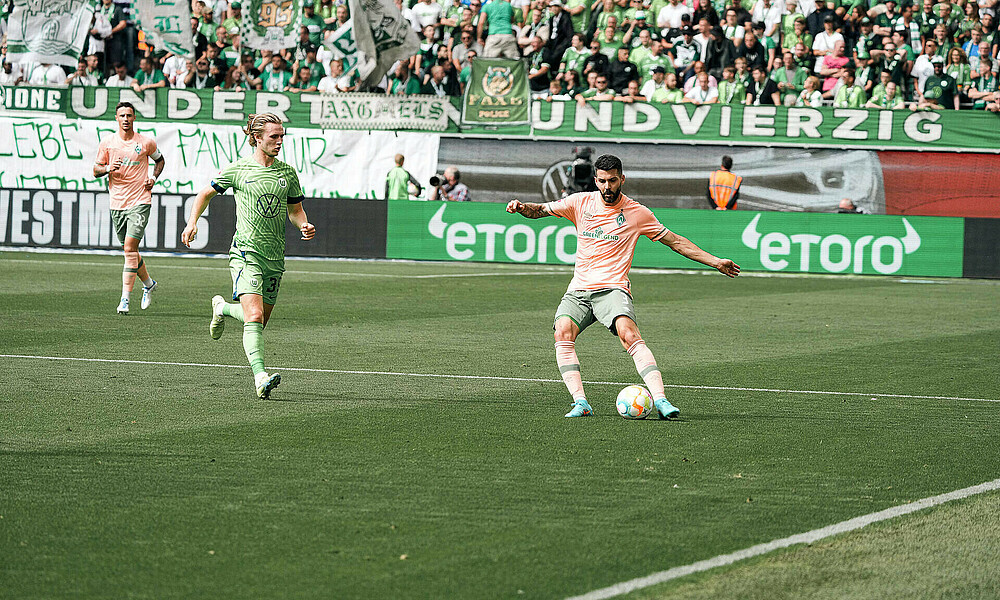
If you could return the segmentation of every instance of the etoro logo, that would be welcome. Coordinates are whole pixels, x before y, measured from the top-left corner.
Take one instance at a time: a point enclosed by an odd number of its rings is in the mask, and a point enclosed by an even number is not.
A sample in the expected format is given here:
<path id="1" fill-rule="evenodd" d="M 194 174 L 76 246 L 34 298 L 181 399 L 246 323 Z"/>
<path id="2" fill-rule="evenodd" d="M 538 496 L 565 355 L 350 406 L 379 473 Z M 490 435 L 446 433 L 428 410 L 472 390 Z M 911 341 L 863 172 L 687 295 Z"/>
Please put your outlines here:
<path id="1" fill-rule="evenodd" d="M 921 237 L 905 218 L 901 219 L 905 232 L 903 237 L 863 235 L 853 240 L 840 233 L 823 236 L 810 233 L 785 234 L 781 232 L 759 233 L 758 227 L 762 214 L 757 214 L 742 232 L 742 243 L 749 248 L 760 251 L 760 262 L 765 269 L 772 271 L 782 271 L 791 266 L 794 271 L 811 272 L 814 246 L 818 249 L 819 265 L 822 271 L 833 273 L 853 272 L 859 274 L 865 272 L 865 267 L 870 266 L 875 272 L 886 275 L 896 273 L 902 268 L 904 257 L 917 251 L 921 244 Z M 792 245 L 798 245 L 798 252 L 793 252 Z M 798 268 L 793 264 L 798 257 Z"/>
<path id="2" fill-rule="evenodd" d="M 428 231 L 433 237 L 444 240 L 446 255 L 457 260 L 532 262 L 553 262 L 550 257 L 561 263 L 570 264 L 575 261 L 576 230 L 571 226 L 547 225 L 537 230 L 527 224 L 517 224 L 510 226 L 497 223 L 476 223 L 462 222 L 446 223 L 443 217 L 448 205 L 444 202 L 428 222 Z"/>

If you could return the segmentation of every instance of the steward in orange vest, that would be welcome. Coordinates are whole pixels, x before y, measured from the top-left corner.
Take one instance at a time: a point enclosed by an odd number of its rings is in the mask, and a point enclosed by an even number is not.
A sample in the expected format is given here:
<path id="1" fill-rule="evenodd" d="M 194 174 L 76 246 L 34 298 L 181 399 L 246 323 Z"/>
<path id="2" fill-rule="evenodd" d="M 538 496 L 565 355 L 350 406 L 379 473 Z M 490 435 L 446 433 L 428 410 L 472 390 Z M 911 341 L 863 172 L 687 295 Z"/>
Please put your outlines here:
<path id="1" fill-rule="evenodd" d="M 739 195 L 739 189 L 743 178 L 734 174 L 730 170 L 732 166 L 732 158 L 724 155 L 720 169 L 712 173 L 710 177 L 707 192 L 708 199 L 713 209 L 722 210 L 732 210 L 736 208 Z"/>

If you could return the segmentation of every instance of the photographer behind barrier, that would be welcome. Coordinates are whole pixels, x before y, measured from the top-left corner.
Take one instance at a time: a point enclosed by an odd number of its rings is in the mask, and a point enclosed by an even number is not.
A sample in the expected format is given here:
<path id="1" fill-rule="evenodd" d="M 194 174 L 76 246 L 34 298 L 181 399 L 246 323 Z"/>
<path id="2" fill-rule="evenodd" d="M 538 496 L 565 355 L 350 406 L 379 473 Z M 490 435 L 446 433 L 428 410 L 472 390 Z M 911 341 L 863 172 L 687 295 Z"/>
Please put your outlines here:
<path id="1" fill-rule="evenodd" d="M 448 201 L 471 201 L 469 189 L 466 185 L 460 182 L 460 174 L 457 168 L 453 166 L 449 166 L 445 170 L 442 176 L 435 175 L 430 178 L 430 183 L 432 190 L 429 199 L 431 201 L 439 200 Z"/>

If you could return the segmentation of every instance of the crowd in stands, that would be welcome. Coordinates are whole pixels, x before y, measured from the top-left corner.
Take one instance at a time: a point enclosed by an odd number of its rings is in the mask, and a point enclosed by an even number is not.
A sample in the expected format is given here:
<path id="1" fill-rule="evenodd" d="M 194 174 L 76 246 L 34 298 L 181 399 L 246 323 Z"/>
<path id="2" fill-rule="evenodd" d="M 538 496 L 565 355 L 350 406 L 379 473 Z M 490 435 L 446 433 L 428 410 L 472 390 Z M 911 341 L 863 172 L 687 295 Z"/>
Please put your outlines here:
<path id="1" fill-rule="evenodd" d="M 385 93 L 459 96 L 468 82 L 473 59 L 500 57 L 524 60 L 532 96 L 543 101 L 761 104 L 765 105 L 859 107 L 890 109 L 971 109 L 999 111 L 997 13 L 1000 0 L 943 0 L 747 0 L 440 0 L 394 0 L 421 40 L 416 55 L 398 62 L 379 86 Z M 7 62 L 4 41 L 0 84 L 118 86 L 141 90 L 159 87 L 346 93 L 359 88 L 353 58 L 340 56 L 330 43 L 350 18 L 346 0 L 303 0 L 298 44 L 275 53 L 240 47 L 241 1 L 193 0 L 191 26 L 197 58 L 190 60 L 151 46 L 128 18 L 128 5 L 103 0 L 93 22 L 83 57 L 75 70 L 52 65 Z"/>

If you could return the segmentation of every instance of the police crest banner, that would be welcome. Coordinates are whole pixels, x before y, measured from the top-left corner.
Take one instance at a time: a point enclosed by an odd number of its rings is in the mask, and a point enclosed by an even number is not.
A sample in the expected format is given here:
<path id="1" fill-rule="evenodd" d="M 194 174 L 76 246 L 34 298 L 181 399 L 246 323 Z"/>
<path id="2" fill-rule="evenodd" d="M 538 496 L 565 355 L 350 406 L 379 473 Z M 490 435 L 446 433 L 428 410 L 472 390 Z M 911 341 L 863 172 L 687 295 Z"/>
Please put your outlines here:
<path id="1" fill-rule="evenodd" d="M 14 62 L 23 62 L 64 65 L 75 67 L 81 54 L 96 5 L 96 0 L 15 0 L 13 10 L 8 20 L 7 60 Z"/>
<path id="2" fill-rule="evenodd" d="M 385 74 L 396 61 L 412 56 L 419 49 L 419 41 L 408 20 L 404 18 L 392 0 L 348 0 L 353 23 L 353 37 L 360 55 L 357 66 L 360 79 L 360 90 L 367 90 L 377 86 Z"/>
<path id="3" fill-rule="evenodd" d="M 188 0 L 133 0 L 132 7 L 137 26 L 145 32 L 149 44 L 177 55 L 188 58 L 194 58 L 194 49 L 190 23 L 191 15 Z"/>
<path id="4" fill-rule="evenodd" d="M 528 86 L 523 62 L 515 60 L 477 58 L 472 61 L 471 74 L 463 99 L 461 122 L 465 124 L 507 126 L 530 124 Z"/>
<path id="5" fill-rule="evenodd" d="M 295 48 L 298 42 L 301 9 L 299 0 L 249 0 L 243 4 L 242 33 L 241 40 L 242 46 L 259 50 L 279 51 L 286 48 Z"/>

